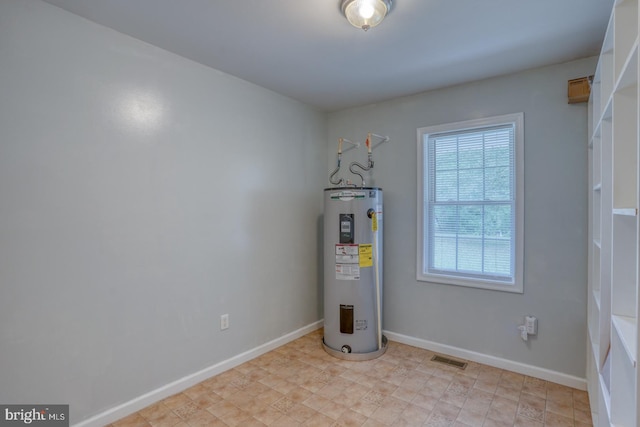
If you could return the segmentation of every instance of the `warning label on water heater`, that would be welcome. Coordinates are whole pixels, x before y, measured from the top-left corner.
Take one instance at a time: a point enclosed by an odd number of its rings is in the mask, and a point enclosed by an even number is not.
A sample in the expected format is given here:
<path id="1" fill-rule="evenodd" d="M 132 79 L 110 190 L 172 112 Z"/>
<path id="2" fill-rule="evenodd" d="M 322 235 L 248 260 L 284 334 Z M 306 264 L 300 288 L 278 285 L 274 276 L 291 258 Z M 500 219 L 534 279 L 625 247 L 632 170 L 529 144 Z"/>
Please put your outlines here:
<path id="1" fill-rule="evenodd" d="M 358 264 L 336 264 L 336 280 L 360 280 L 360 268 Z"/>
<path id="2" fill-rule="evenodd" d="M 336 244 L 335 249 L 336 264 L 335 267 L 337 280 L 360 280 L 360 267 L 359 244 Z"/>
<path id="3" fill-rule="evenodd" d="M 372 244 L 359 244 L 359 263 L 360 267 L 373 267 Z"/>
<path id="4" fill-rule="evenodd" d="M 335 245 L 336 251 L 336 255 L 352 255 L 357 256 L 359 253 L 359 245 L 357 244 L 337 244 Z"/>

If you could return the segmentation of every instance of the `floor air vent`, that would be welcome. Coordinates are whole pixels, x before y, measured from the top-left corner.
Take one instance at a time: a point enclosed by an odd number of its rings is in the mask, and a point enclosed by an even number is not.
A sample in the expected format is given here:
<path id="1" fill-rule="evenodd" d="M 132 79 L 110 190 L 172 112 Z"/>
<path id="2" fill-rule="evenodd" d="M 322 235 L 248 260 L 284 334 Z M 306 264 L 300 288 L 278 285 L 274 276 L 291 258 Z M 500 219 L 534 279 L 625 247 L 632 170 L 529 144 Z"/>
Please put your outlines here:
<path id="1" fill-rule="evenodd" d="M 437 362 L 445 364 L 462 369 L 466 369 L 467 363 L 456 360 L 451 359 L 443 356 L 438 355 L 434 355 L 431 360 Z"/>

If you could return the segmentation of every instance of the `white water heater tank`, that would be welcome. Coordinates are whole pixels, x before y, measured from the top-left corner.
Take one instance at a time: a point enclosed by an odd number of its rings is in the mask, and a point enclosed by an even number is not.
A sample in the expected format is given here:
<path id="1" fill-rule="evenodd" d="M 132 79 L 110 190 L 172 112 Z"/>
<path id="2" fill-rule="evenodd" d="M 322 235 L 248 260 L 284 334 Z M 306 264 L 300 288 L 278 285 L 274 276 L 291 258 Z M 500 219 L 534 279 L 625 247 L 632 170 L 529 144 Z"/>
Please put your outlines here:
<path id="1" fill-rule="evenodd" d="M 368 360 L 379 356 L 386 351 L 386 338 L 382 336 L 382 254 L 383 209 L 382 188 L 350 188 L 341 187 L 324 189 L 324 331 L 323 346 L 328 353 L 340 358 L 350 360 Z"/>

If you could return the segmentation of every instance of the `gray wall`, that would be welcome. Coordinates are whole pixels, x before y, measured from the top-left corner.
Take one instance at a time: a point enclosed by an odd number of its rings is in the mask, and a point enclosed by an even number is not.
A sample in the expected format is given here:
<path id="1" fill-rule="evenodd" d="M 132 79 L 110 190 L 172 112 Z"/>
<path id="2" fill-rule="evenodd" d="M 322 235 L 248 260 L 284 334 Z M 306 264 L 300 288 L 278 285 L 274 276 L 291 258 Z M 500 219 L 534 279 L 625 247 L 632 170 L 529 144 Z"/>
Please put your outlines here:
<path id="1" fill-rule="evenodd" d="M 0 3 L 0 403 L 71 403 L 72 424 L 321 319 L 317 237 L 326 169 L 326 115 L 285 97 L 192 62 L 87 21 L 37 0 L 8 0 Z M 219 331 L 219 315 L 230 313 L 231 329 Z"/>
<path id="2" fill-rule="evenodd" d="M 335 152 L 339 136 L 363 142 L 368 131 L 390 136 L 391 142 L 374 151 L 375 168 L 373 184 L 383 187 L 385 201 L 384 330 L 584 378 L 585 371 L 587 255 L 587 123 L 586 104 L 567 105 L 567 80 L 592 74 L 595 68 L 596 57 L 444 89 L 367 106 L 335 112 L 329 115 L 328 169 L 335 167 Z M 420 127 L 524 111 L 525 143 L 525 239 L 524 295 L 416 281 L 416 210 L 417 154 L 416 129 Z M 539 334 L 526 343 L 522 341 L 516 328 L 529 313 L 539 318 Z M 348 152 L 342 163 L 348 165 L 353 159 L 366 160 L 365 150 Z"/>

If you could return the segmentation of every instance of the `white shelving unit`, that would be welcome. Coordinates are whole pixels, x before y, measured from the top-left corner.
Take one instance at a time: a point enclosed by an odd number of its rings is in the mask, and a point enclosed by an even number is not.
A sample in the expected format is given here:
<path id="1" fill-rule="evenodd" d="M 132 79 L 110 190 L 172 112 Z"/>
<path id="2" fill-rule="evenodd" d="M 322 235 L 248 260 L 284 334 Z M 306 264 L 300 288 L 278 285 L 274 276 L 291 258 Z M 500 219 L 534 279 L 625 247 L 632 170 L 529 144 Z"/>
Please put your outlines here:
<path id="1" fill-rule="evenodd" d="M 589 282 L 587 368 L 587 378 L 594 425 L 599 427 L 640 425 L 637 408 L 640 401 L 638 366 L 639 261 L 640 254 L 639 195 L 639 87 L 639 0 L 615 0 L 614 5 L 592 85 L 589 103 L 590 194 L 589 198 L 590 212 Z"/>

